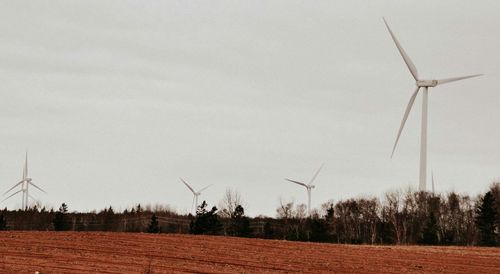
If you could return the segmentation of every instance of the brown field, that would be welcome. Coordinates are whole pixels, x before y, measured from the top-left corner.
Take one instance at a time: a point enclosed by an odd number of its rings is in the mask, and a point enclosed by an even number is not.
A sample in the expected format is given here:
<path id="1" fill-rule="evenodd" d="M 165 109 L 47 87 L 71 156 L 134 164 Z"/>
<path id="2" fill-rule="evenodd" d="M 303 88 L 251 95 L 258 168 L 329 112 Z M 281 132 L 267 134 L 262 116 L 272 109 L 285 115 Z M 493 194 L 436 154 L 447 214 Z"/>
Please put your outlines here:
<path id="1" fill-rule="evenodd" d="M 0 232 L 0 273 L 33 273 L 38 270 L 42 273 L 272 273 L 276 272 L 287 273 L 500 273 L 500 248 L 454 247 L 390 246 L 345 245 L 308 243 L 270 240 L 209 236 L 195 236 L 171 234 L 152 235 L 148 234 L 124 233 L 44 232 Z"/>

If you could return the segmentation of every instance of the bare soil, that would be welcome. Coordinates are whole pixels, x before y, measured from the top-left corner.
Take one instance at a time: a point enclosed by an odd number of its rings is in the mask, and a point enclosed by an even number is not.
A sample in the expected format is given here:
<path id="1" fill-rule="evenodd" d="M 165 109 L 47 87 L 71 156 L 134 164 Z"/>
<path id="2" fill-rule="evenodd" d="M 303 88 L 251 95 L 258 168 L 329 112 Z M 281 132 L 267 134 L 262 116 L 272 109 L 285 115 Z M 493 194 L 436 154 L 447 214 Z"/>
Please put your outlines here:
<path id="1" fill-rule="evenodd" d="M 378 246 L 326 244 L 211 236 L 199 236 L 168 234 L 116 233 L 92 232 L 9 232 L 0 232 L 0 273 L 74 273 L 500 273 L 500 248 L 403 246 Z"/>

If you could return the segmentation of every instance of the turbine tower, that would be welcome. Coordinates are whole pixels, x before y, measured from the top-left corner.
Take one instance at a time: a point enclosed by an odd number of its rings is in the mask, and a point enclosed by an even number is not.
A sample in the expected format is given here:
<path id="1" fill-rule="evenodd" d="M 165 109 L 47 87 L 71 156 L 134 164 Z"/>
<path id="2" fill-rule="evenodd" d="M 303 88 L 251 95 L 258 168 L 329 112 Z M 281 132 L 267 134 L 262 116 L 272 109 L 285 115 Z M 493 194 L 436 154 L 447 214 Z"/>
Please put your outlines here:
<path id="1" fill-rule="evenodd" d="M 431 170 L 431 174 L 432 186 L 432 194 L 435 195 L 435 185 L 433 173 L 433 170 Z"/>
<path id="2" fill-rule="evenodd" d="M 197 191 L 194 190 L 186 181 L 181 178 L 180 179 L 185 186 L 193 193 L 193 197 L 192 208 L 191 210 L 192 212 L 194 207 L 194 213 L 196 213 L 196 210 L 198 206 L 198 197 L 202 194 L 200 193 L 212 185 L 209 185 Z"/>
<path id="3" fill-rule="evenodd" d="M 308 201 L 307 208 L 308 216 L 311 216 L 311 190 L 316 187 L 313 184 L 314 181 L 319 173 L 323 167 L 323 164 L 322 164 L 313 176 L 309 183 L 307 184 L 306 184 L 302 182 L 293 180 L 286 178 L 284 179 L 286 180 L 293 183 L 300 185 L 306 188 L 307 193 L 308 197 Z"/>
<path id="4" fill-rule="evenodd" d="M 21 192 L 22 192 L 22 210 L 25 210 L 29 205 L 29 198 L 34 199 L 29 193 L 28 190 L 30 185 L 31 185 L 44 193 L 46 193 L 45 191 L 33 183 L 31 178 L 28 177 L 28 156 L 27 151 L 25 157 L 25 162 L 23 167 L 23 171 L 22 180 L 16 184 L 6 191 L 6 192 L 2 194 L 5 195 L 15 188 L 21 185 L 21 189 L 13 193 L 9 196 L 5 198 L 2 202 Z"/>
<path id="5" fill-rule="evenodd" d="M 430 80 L 420 79 L 415 65 L 406 53 L 399 42 L 386 21 L 384 17 L 383 19 L 385 24 L 399 52 L 416 82 L 416 89 L 411 96 L 407 106 L 392 150 L 391 157 L 393 156 L 399 139 L 418 92 L 422 89 L 423 91 L 422 109 L 421 132 L 420 161 L 419 184 L 419 191 L 426 191 L 427 165 L 427 125 L 428 103 L 428 92 L 429 88 L 448 83 L 480 76 L 484 74 L 479 74 L 457 77 L 434 80 Z"/>

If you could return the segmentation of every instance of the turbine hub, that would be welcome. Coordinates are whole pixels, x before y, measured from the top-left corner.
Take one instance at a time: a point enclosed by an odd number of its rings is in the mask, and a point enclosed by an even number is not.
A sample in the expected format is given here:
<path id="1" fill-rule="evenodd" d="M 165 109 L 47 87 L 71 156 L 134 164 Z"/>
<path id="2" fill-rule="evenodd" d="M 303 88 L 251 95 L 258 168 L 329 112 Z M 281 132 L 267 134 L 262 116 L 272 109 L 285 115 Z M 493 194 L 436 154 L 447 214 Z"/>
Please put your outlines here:
<path id="1" fill-rule="evenodd" d="M 416 85 L 419 87 L 433 87 L 437 86 L 438 82 L 437 80 L 417 80 Z"/>

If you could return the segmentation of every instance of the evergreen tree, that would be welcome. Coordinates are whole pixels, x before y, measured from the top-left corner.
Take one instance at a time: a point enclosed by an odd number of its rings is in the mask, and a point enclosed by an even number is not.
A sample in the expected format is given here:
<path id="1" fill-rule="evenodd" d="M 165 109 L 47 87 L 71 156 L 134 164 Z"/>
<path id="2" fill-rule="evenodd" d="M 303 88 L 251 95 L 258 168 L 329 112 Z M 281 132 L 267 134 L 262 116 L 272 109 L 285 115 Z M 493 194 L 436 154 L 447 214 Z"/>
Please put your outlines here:
<path id="1" fill-rule="evenodd" d="M 264 235 L 264 238 L 269 239 L 275 238 L 274 237 L 274 229 L 273 229 L 271 224 L 268 220 L 264 225 L 263 231 Z"/>
<path id="2" fill-rule="evenodd" d="M 8 230 L 7 229 L 7 222 L 5 218 L 3 212 L 0 216 L 0 231 Z"/>
<path id="3" fill-rule="evenodd" d="M 334 213 L 335 213 L 334 209 L 334 205 L 335 204 L 331 203 L 330 204 L 326 211 L 325 219 L 327 227 L 327 232 L 329 241 L 334 241 L 335 237 L 336 237 L 335 232 L 334 226 L 335 224 L 335 220 Z"/>
<path id="4" fill-rule="evenodd" d="M 318 217 L 318 216 L 314 216 L 316 217 L 309 218 L 309 223 L 311 232 L 309 240 L 315 242 L 328 242 L 330 237 L 329 236 L 329 229 L 328 222 L 324 219 Z"/>
<path id="5" fill-rule="evenodd" d="M 497 235 L 495 230 L 496 212 L 494 206 L 495 202 L 494 197 L 491 191 L 488 191 L 485 195 L 480 201 L 480 204 L 476 211 L 475 222 L 480 232 L 480 244 L 487 246 L 495 246 L 497 242 L 496 239 Z"/>
<path id="6" fill-rule="evenodd" d="M 377 223 L 378 239 L 377 241 L 381 244 L 396 244 L 394 227 L 391 223 L 384 220 L 382 220 Z"/>
<path id="7" fill-rule="evenodd" d="M 66 215 L 68 211 L 67 206 L 64 202 L 59 209 L 58 213 L 57 211 L 53 220 L 54 230 L 57 231 L 62 231 L 69 230 L 69 225 Z"/>
<path id="8" fill-rule="evenodd" d="M 218 218 L 217 212 L 217 208 L 215 206 L 209 211 L 206 210 L 207 204 L 204 200 L 203 203 L 198 207 L 195 219 L 191 221 L 190 226 L 190 234 L 204 234 L 217 235 L 221 233 L 222 229 L 222 225 Z"/>
<path id="9" fill-rule="evenodd" d="M 161 229 L 159 225 L 158 219 L 156 215 L 154 213 L 151 218 L 151 221 L 148 227 L 147 232 L 150 233 L 160 233 Z"/>
<path id="10" fill-rule="evenodd" d="M 439 226 L 437 217 L 441 213 L 439 212 L 440 198 L 438 197 L 432 196 L 428 198 L 427 202 L 428 204 L 428 210 L 429 214 L 425 221 L 424 226 L 422 230 L 422 236 L 419 242 L 428 245 L 436 245 L 439 243 L 439 239 L 438 235 L 439 231 Z"/>
<path id="11" fill-rule="evenodd" d="M 495 210 L 496 220 L 495 225 L 497 230 L 497 236 L 500 237 L 500 182 L 496 182 L 498 183 L 493 183 L 490 188 L 490 190 L 495 201 L 494 206 L 493 206 Z M 500 238 L 497 238 L 497 243 L 500 243 Z"/>
<path id="12" fill-rule="evenodd" d="M 115 223 L 114 218 L 115 220 L 115 214 L 113 209 L 111 206 L 107 209 L 103 209 L 105 210 L 102 212 L 101 212 L 103 216 L 103 230 L 106 231 L 113 231 L 114 229 Z"/>
<path id="13" fill-rule="evenodd" d="M 326 212 L 325 218 L 328 223 L 333 223 L 334 219 L 334 206 L 332 202 L 327 209 Z"/>
<path id="14" fill-rule="evenodd" d="M 250 237 L 251 235 L 252 231 L 250 227 L 250 222 L 248 217 L 244 216 L 244 209 L 241 205 L 237 205 L 234 211 L 231 215 L 231 218 L 229 230 L 229 235 L 241 237 Z"/>
<path id="15" fill-rule="evenodd" d="M 438 225 L 437 220 L 434 213 L 431 213 L 429 217 L 426 221 L 423 231 L 423 233 L 421 243 L 429 245 L 437 245 L 438 243 Z"/>

